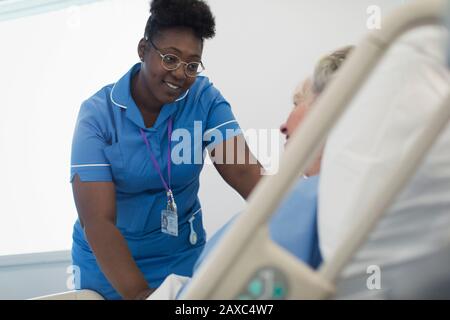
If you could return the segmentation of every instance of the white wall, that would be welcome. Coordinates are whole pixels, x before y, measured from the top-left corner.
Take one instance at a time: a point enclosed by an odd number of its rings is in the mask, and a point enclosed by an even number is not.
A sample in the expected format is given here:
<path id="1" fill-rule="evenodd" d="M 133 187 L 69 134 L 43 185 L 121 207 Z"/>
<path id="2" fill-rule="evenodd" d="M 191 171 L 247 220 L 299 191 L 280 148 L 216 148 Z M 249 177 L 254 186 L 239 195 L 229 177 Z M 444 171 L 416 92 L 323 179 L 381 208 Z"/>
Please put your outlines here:
<path id="1" fill-rule="evenodd" d="M 11 299 L 27 299 L 67 291 L 73 288 L 73 282 L 70 251 L 59 251 L 46 253 L 5 256 L 0 256 L 0 300 Z"/>
<path id="2" fill-rule="evenodd" d="M 115 81 L 136 61 L 136 45 L 145 24 L 147 6 L 146 1 L 104 1 L 97 3 L 0 23 L 0 38 L 2 42 L 0 65 L 0 84 L 2 95 L 2 115 L 0 119 L 0 196 L 0 255 L 31 252 L 69 249 L 71 244 L 71 229 L 76 217 L 69 181 L 71 139 L 80 103 L 105 85 Z"/>
<path id="3" fill-rule="evenodd" d="M 80 103 L 106 84 L 114 82 L 137 61 L 136 47 L 145 25 L 148 9 L 148 0 L 109 0 L 94 4 L 8 21 L 0 22 L 0 83 L 1 97 L 0 138 L 0 255 L 70 249 L 71 229 L 76 216 L 69 182 L 70 144 L 76 117 Z M 379 5 L 385 14 L 402 1 L 386 0 L 208 0 L 217 18 L 217 37 L 206 43 L 204 59 L 208 75 L 231 103 L 236 116 L 243 128 L 277 129 L 291 108 L 291 93 L 298 82 L 310 73 L 315 62 L 321 55 L 337 47 L 356 42 L 366 33 L 367 7 L 374 4 Z M 206 166 L 201 178 L 200 194 L 205 215 L 205 225 L 210 235 L 232 215 L 243 208 L 244 203 L 237 194 L 226 185 L 211 166 Z M 270 156 L 278 157 L 276 151 Z"/>

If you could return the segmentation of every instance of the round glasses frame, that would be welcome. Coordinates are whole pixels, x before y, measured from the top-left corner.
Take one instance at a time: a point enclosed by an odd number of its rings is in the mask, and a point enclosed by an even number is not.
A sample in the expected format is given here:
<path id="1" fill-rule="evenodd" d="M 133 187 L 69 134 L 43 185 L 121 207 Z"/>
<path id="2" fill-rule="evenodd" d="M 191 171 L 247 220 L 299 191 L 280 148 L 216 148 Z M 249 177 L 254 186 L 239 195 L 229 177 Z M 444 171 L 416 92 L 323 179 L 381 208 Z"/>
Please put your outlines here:
<path id="1" fill-rule="evenodd" d="M 184 72 L 187 77 L 195 78 L 196 77 L 202 73 L 205 69 L 205 68 L 202 62 L 191 62 L 189 63 L 185 62 L 180 58 L 174 54 L 163 54 L 154 44 L 150 38 L 146 37 L 145 36 L 145 40 L 149 42 L 151 46 L 153 46 L 159 55 L 161 59 L 161 64 L 164 69 L 168 71 L 172 71 L 176 70 L 182 65 L 184 65 Z M 168 66 L 164 60 L 168 58 L 166 57 L 172 57 L 178 61 L 175 66 Z M 195 65 L 197 71 L 193 72 L 189 72 L 188 70 L 189 66 L 193 66 L 191 65 Z"/>

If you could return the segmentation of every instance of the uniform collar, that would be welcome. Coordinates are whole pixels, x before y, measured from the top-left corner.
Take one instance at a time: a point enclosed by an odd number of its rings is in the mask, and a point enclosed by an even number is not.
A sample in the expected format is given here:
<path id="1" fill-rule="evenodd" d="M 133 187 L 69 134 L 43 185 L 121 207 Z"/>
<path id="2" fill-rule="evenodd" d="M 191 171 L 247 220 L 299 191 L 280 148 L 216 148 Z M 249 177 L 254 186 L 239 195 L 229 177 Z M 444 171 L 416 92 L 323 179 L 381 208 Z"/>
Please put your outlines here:
<path id="1" fill-rule="evenodd" d="M 126 117 L 142 129 L 146 129 L 142 115 L 131 94 L 131 78 L 141 69 L 141 63 L 136 63 L 113 87 L 110 96 L 112 103 L 119 108 L 126 109 Z M 189 91 L 184 94 L 176 101 L 173 103 L 164 105 L 162 108 L 157 120 L 152 128 L 157 128 L 167 121 L 166 120 L 176 112 L 180 101 L 184 100 L 188 96 Z"/>

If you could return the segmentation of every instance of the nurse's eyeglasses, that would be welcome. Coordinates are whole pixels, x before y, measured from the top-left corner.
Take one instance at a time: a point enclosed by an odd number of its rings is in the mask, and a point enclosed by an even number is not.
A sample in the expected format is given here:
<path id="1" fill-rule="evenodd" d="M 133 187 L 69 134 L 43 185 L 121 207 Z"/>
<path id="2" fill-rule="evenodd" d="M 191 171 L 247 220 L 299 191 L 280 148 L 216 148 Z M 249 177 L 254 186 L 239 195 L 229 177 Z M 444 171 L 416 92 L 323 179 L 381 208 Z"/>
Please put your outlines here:
<path id="1" fill-rule="evenodd" d="M 162 67 L 168 71 L 173 71 L 178 69 L 182 65 L 184 65 L 184 71 L 187 77 L 196 77 L 206 69 L 201 62 L 192 62 L 188 63 L 183 61 L 177 56 L 173 54 L 165 54 L 161 53 L 159 49 L 153 43 L 150 38 L 146 37 L 145 40 L 149 42 L 155 49 L 160 56 L 161 60 Z"/>

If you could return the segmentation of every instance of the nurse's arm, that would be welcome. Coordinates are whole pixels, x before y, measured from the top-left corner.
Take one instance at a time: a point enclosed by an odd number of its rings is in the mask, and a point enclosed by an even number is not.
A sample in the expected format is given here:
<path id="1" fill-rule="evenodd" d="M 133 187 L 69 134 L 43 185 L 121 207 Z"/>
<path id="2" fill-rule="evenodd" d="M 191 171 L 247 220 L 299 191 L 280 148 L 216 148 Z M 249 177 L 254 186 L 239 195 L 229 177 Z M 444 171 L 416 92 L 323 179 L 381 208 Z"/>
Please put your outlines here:
<path id="1" fill-rule="evenodd" d="M 247 144 L 243 135 L 239 135 L 218 145 L 213 149 L 211 150 L 210 155 L 215 167 L 224 180 L 244 198 L 247 199 L 247 198 L 260 179 L 264 170 L 262 166 L 252 154 Z"/>
<path id="2" fill-rule="evenodd" d="M 77 174 L 75 177 L 72 185 L 75 202 L 80 220 L 85 232 L 88 241 L 94 253 L 100 268 L 112 285 L 124 299 L 133 299 L 144 298 L 150 294 L 153 290 L 149 288 L 147 283 L 142 273 L 137 266 L 128 248 L 126 241 L 116 226 L 116 210 L 115 187 L 113 182 L 81 182 Z"/>

